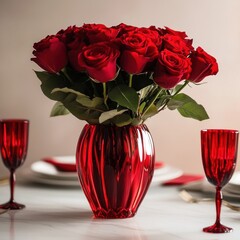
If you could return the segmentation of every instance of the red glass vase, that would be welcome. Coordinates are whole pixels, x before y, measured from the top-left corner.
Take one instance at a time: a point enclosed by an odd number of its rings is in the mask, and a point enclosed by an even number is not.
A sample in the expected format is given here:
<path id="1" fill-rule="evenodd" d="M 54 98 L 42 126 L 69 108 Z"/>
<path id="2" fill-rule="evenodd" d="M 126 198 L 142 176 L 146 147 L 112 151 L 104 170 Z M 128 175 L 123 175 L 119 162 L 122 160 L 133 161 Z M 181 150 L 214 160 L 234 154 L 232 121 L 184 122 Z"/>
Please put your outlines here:
<path id="1" fill-rule="evenodd" d="M 77 171 L 82 188 L 87 198 L 93 212 L 96 218 L 126 218 L 134 216 L 148 189 L 151 182 L 154 171 L 155 154 L 153 141 L 150 133 L 146 125 L 130 126 L 119 127 L 104 125 L 91 125 L 87 124 L 82 131 L 78 142 L 76 154 Z"/>

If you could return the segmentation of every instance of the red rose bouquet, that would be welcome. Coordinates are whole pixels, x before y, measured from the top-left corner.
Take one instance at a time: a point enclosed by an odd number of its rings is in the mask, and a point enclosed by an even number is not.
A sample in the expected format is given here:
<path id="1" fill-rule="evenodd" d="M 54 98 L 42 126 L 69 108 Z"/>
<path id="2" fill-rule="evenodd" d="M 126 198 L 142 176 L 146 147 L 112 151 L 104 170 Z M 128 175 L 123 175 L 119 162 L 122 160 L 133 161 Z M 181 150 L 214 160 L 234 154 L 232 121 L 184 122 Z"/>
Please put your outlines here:
<path id="1" fill-rule="evenodd" d="M 71 112 L 74 116 L 91 124 L 111 124 L 119 126 L 141 124 L 148 118 L 167 108 L 171 110 L 177 109 L 181 115 L 199 120 L 207 119 L 208 115 L 203 107 L 187 95 L 181 92 L 186 85 L 200 83 L 206 76 L 218 74 L 218 66 L 216 59 L 199 47 L 195 49 L 192 45 L 192 40 L 188 39 L 185 32 L 176 31 L 167 27 L 159 28 L 152 26 L 148 28 L 131 26 L 122 24 L 116 26 L 108 27 L 102 24 L 85 24 L 81 27 L 71 26 L 53 35 L 48 36 L 39 42 L 34 44 L 34 48 L 32 61 L 36 62 L 45 72 L 36 71 L 37 76 L 41 81 L 41 87 L 44 94 L 51 99 L 57 101 L 52 110 L 51 116 L 63 115 Z"/>

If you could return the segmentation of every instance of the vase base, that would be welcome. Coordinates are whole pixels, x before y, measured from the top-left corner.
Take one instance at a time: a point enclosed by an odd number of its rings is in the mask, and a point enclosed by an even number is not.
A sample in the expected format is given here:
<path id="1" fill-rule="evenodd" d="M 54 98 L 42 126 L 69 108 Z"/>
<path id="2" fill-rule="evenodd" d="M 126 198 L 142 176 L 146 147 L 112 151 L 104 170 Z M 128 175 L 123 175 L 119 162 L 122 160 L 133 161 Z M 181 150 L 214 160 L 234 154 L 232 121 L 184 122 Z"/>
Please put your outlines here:
<path id="1" fill-rule="evenodd" d="M 132 211 L 127 209 L 115 210 L 116 209 L 103 210 L 105 209 L 100 209 L 96 211 L 93 211 L 95 218 L 110 219 L 114 219 L 129 218 L 133 217 L 135 214 L 136 213 Z"/>

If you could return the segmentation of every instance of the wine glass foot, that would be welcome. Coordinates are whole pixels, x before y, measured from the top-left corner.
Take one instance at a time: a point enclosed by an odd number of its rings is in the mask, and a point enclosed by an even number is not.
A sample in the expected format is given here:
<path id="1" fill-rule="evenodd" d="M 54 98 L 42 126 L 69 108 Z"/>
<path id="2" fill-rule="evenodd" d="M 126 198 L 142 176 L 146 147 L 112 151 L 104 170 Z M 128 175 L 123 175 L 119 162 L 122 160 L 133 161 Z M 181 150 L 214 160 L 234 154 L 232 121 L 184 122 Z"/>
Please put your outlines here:
<path id="1" fill-rule="evenodd" d="M 204 232 L 213 233 L 225 233 L 232 232 L 233 230 L 232 228 L 225 226 L 219 223 L 220 224 L 216 224 L 216 222 L 214 225 L 204 228 L 203 229 Z"/>
<path id="2" fill-rule="evenodd" d="M 19 210 L 25 208 L 25 205 L 24 205 L 16 202 L 10 201 L 4 204 L 0 205 L 0 209 L 6 209 L 15 210 Z"/>

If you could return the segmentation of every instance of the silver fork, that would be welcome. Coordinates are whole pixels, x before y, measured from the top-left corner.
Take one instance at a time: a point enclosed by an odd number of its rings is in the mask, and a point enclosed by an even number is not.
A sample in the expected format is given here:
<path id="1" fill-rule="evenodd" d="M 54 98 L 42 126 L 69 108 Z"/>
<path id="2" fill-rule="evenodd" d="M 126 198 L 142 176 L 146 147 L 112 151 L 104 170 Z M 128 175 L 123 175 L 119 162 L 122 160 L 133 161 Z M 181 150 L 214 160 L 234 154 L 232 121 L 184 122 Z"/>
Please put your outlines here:
<path id="1" fill-rule="evenodd" d="M 215 199 L 211 198 L 199 198 L 193 197 L 190 193 L 185 190 L 181 190 L 179 194 L 182 199 L 187 202 L 192 203 L 206 202 L 215 201 Z M 222 200 L 222 204 L 227 207 L 235 211 L 240 211 L 240 207 L 232 204 L 225 200 Z"/>

